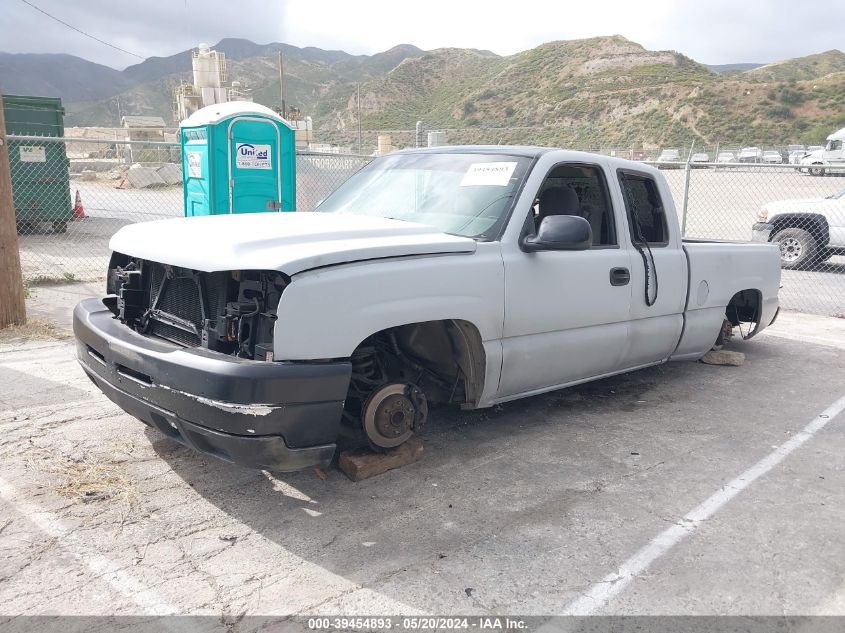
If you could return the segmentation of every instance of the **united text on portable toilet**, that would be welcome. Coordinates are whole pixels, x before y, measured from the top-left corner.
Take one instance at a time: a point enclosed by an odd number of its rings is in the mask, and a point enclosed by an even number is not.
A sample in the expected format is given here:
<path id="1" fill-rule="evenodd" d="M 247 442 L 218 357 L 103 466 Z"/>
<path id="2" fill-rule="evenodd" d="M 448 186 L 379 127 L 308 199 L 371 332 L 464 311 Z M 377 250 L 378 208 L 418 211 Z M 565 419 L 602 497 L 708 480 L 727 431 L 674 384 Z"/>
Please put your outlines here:
<path id="1" fill-rule="evenodd" d="M 180 123 L 184 193 L 184 208 L 186 216 L 277 211 L 295 211 L 295 132 L 288 123 L 271 109 L 251 102 L 236 101 L 206 106 Z"/>

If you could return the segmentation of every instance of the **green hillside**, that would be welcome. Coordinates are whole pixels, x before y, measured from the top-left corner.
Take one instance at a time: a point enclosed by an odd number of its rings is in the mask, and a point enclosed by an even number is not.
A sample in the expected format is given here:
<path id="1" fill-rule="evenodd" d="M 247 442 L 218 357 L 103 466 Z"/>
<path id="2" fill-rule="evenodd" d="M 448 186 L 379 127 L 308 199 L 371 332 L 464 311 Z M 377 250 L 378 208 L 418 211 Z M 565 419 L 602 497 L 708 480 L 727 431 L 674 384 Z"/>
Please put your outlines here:
<path id="1" fill-rule="evenodd" d="M 285 50 L 286 101 L 314 119 L 317 141 L 356 146 L 358 130 L 356 88 L 360 83 L 363 150 L 373 151 L 379 131 L 390 131 L 399 145 L 410 143 L 415 122 L 422 119 L 427 129 L 447 129 L 449 142 L 550 144 L 575 147 L 663 145 L 679 145 L 691 142 L 767 145 L 789 142 L 817 143 L 833 129 L 845 126 L 845 53 L 833 51 L 723 75 L 675 51 L 650 51 L 620 35 L 579 40 L 551 42 L 508 57 L 470 49 L 439 49 L 426 52 L 407 44 L 370 56 L 276 44 L 259 45 L 243 40 L 225 40 L 218 45 L 229 55 L 229 76 L 251 90 L 255 101 L 271 106 L 280 105 L 277 50 Z M 191 76 L 184 70 L 190 54 L 152 59 L 126 70 L 127 81 L 142 81 L 105 100 L 67 102 L 67 125 L 117 125 L 117 97 L 124 114 L 158 114 L 170 120 L 172 87 Z"/>
<path id="2" fill-rule="evenodd" d="M 845 71 L 845 53 L 838 50 L 831 50 L 825 52 L 800 58 L 787 60 L 765 65 L 746 72 L 746 77 L 761 81 L 794 81 L 818 79 L 833 73 Z"/>

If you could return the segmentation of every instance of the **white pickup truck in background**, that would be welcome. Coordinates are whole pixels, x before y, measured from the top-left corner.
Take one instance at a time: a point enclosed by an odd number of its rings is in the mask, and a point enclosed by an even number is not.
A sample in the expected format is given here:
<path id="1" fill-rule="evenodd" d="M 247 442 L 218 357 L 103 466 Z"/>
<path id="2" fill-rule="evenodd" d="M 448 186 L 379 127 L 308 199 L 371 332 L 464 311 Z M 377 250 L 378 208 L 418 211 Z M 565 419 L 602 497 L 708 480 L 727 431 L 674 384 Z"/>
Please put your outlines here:
<path id="1" fill-rule="evenodd" d="M 752 240 L 759 242 L 773 242 L 779 246 L 781 253 L 781 264 L 784 269 L 799 269 L 817 266 L 828 260 L 831 256 L 845 254 L 845 189 L 825 197 L 783 200 L 770 202 L 762 206 L 758 214 L 757 221 L 752 228 Z"/>
<path id="2" fill-rule="evenodd" d="M 737 325 L 749 339 L 777 317 L 780 261 L 777 245 L 682 240 L 670 191 L 660 171 L 642 164 L 593 154 L 542 148 L 502 147 L 450 147 L 394 153 L 374 160 L 325 200 L 313 213 L 268 213 L 177 219 L 126 226 L 113 237 L 106 298 L 80 302 L 73 315 L 80 363 L 93 381 L 115 402 L 145 423 L 200 451 L 255 468 L 285 471 L 331 462 L 342 419 L 360 426 L 373 447 L 396 447 L 421 428 L 432 402 L 480 408 L 672 360 L 698 360 Z"/>

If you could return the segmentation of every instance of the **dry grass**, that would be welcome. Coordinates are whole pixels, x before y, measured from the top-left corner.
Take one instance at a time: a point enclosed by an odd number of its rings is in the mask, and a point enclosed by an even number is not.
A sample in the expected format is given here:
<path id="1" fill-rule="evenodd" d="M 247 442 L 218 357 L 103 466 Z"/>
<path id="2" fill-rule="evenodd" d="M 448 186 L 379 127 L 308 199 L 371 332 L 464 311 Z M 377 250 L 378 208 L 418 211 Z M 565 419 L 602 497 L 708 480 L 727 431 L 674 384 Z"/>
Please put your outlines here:
<path id="1" fill-rule="evenodd" d="M 115 469 L 113 463 L 92 461 L 88 459 L 79 462 L 64 459 L 41 470 L 54 477 L 53 488 L 62 496 L 88 502 L 111 500 L 123 501 L 131 506 L 135 499 L 135 488 L 129 477 Z"/>
<path id="2" fill-rule="evenodd" d="M 72 335 L 70 331 L 60 328 L 49 322 L 38 318 L 28 320 L 26 324 L 22 325 L 13 325 L 0 330 L 0 342 L 6 343 L 13 342 L 17 340 L 61 340 L 69 338 Z"/>

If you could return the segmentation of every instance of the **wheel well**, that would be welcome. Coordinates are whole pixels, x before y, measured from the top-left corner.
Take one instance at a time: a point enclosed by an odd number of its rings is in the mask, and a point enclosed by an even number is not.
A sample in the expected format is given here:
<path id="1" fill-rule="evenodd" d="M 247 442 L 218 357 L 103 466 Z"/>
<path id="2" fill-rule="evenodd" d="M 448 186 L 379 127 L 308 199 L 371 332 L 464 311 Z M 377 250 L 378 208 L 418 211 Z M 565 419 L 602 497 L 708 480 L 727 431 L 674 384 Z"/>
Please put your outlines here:
<path id="1" fill-rule="evenodd" d="M 771 222 L 773 226 L 771 237 L 773 240 L 777 233 L 786 228 L 798 228 L 808 231 L 819 244 L 819 246 L 825 246 L 829 240 L 829 229 L 827 221 L 824 217 L 814 214 L 784 214 L 773 218 Z"/>
<path id="2" fill-rule="evenodd" d="M 451 319 L 403 324 L 374 333 L 361 342 L 352 353 L 353 374 L 350 389 L 350 397 L 361 398 L 369 386 L 376 387 L 372 383 L 381 381 L 388 382 L 396 381 L 413 383 L 421 388 L 431 402 L 457 403 L 469 408 L 476 406 L 484 389 L 486 358 L 480 333 L 472 323 L 463 320 Z"/>
<path id="3" fill-rule="evenodd" d="M 759 290 L 753 289 L 747 289 L 738 292 L 732 297 L 726 308 L 726 317 L 734 327 L 739 326 L 742 332 L 742 324 L 747 324 L 751 326 L 748 330 L 742 334 L 744 339 L 748 339 L 756 334 L 762 315 L 762 294 Z"/>

